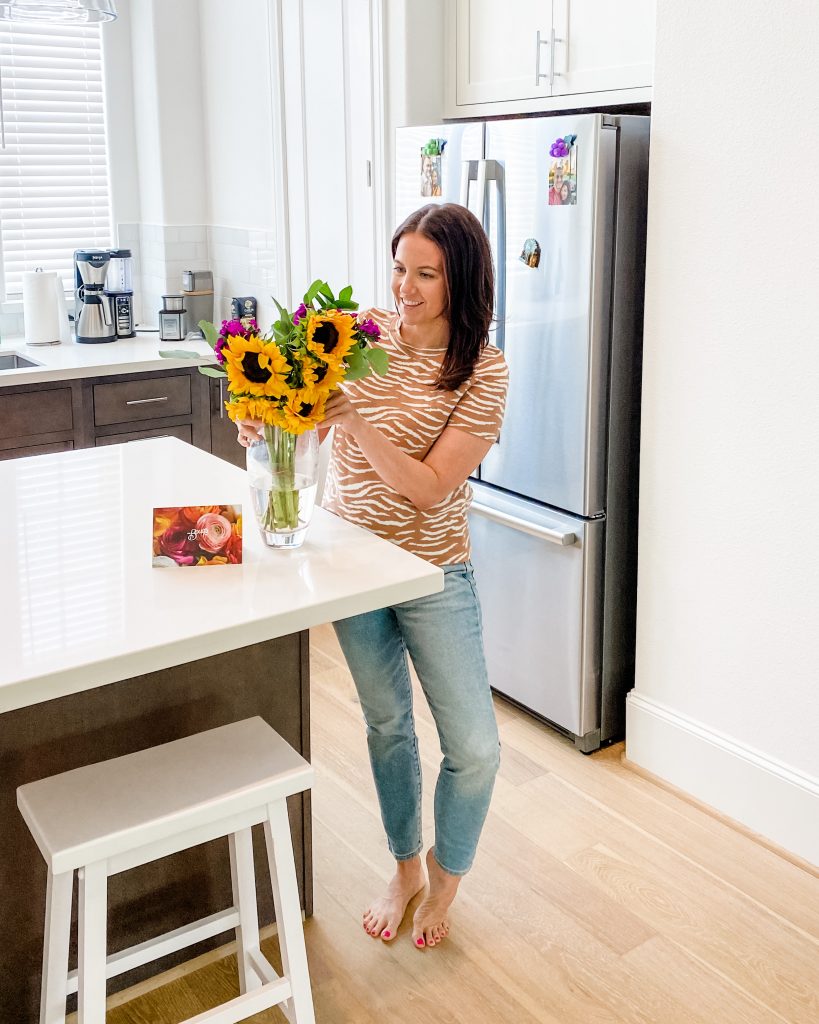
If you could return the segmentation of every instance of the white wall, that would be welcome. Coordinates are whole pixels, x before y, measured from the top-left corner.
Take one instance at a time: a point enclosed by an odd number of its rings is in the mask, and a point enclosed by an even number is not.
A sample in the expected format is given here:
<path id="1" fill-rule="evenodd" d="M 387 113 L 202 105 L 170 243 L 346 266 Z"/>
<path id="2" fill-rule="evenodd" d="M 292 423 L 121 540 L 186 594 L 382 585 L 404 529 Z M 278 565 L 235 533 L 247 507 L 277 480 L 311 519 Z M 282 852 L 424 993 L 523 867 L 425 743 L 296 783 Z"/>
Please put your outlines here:
<path id="1" fill-rule="evenodd" d="M 762 0 L 729 0 L 725 2 L 658 0 L 656 66 L 652 126 L 644 363 L 636 687 L 629 699 L 627 755 L 637 762 L 806 858 L 819 863 L 819 544 L 814 519 L 819 503 L 819 245 L 819 93 L 815 58 L 819 45 L 819 5 L 805 0 L 775 8 Z"/>
<path id="2" fill-rule="evenodd" d="M 280 7 L 283 115 L 286 138 L 286 165 L 291 301 L 296 304 L 314 278 L 324 278 L 336 292 L 352 283 L 356 299 L 365 306 L 375 299 L 376 257 L 379 246 L 374 190 L 382 191 L 380 153 L 374 153 L 375 110 L 380 101 L 372 71 L 371 27 L 377 32 L 381 0 L 296 0 Z M 371 185 L 367 178 L 367 160 L 371 165 Z"/>
<path id="3" fill-rule="evenodd" d="M 203 104 L 206 158 L 209 173 L 207 187 L 208 223 L 243 228 L 269 230 L 274 227 L 274 203 L 272 101 L 269 40 L 267 32 L 268 0 L 243 0 L 236 4 L 226 4 L 221 0 L 200 0 Z"/>

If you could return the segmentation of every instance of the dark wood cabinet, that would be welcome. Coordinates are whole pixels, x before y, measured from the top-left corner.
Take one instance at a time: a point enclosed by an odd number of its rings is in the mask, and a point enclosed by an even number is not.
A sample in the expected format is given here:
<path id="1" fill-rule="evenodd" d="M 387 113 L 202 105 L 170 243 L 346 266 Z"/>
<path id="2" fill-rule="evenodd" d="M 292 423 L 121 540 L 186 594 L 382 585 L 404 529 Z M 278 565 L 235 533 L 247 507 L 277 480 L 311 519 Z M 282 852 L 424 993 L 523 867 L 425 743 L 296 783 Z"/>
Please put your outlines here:
<path id="1" fill-rule="evenodd" d="M 227 397 L 227 378 L 206 378 L 210 385 L 210 393 L 211 452 L 234 465 L 244 469 L 246 456 L 245 450 L 237 441 L 238 434 L 235 423 L 229 418 L 224 404 Z"/>
<path id="2" fill-rule="evenodd" d="M 227 395 L 225 378 L 209 378 L 193 368 L 57 381 L 0 388 L 0 460 L 78 448 L 98 446 L 160 436 L 174 436 L 212 453 L 241 468 L 245 468 L 245 449 L 238 443 L 236 426 L 229 418 L 224 406 Z"/>
<path id="3" fill-rule="evenodd" d="M 0 460 L 24 457 L 41 454 L 45 454 L 69 450 L 74 447 L 73 441 L 68 440 L 39 445 L 33 445 L 24 447 L 0 449 Z"/>
<path id="4" fill-rule="evenodd" d="M 188 417 L 191 413 L 191 380 L 189 376 L 139 377 L 116 383 L 96 383 L 92 388 L 95 426 L 101 426 L 170 417 Z"/>
<path id="5" fill-rule="evenodd" d="M 208 378 L 193 368 L 58 381 L 0 388 L 0 460 L 76 448 L 84 448 L 160 436 L 174 436 L 205 450 L 211 451 L 211 399 Z"/>

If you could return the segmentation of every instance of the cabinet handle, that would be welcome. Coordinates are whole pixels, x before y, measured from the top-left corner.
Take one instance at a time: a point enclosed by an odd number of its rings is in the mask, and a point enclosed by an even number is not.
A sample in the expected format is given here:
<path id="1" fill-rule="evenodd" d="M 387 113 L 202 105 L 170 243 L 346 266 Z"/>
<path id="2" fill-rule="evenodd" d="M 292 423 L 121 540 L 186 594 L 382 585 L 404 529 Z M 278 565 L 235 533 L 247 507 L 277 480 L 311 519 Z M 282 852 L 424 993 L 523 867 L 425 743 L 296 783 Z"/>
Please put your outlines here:
<path id="1" fill-rule="evenodd" d="M 126 405 L 148 404 L 150 403 L 163 402 L 168 400 L 167 395 L 162 397 L 157 397 L 134 400 L 127 400 Z"/>
<path id="2" fill-rule="evenodd" d="M 550 64 L 548 77 L 550 88 L 552 88 L 556 77 L 561 77 L 560 73 L 555 72 L 555 44 L 565 42 L 562 38 L 556 37 L 554 28 L 552 28 L 550 34 Z"/>
<path id="3" fill-rule="evenodd" d="M 551 77 L 548 75 L 540 71 L 541 54 L 541 47 L 550 45 L 549 40 L 541 39 L 541 34 L 539 29 L 536 34 L 536 70 L 535 85 L 539 87 L 541 79 Z M 552 62 L 550 60 L 550 67 L 552 66 Z"/>
<path id="4" fill-rule="evenodd" d="M 219 397 L 220 419 L 224 419 L 226 414 L 224 394 L 225 378 L 221 378 L 219 382 Z"/>

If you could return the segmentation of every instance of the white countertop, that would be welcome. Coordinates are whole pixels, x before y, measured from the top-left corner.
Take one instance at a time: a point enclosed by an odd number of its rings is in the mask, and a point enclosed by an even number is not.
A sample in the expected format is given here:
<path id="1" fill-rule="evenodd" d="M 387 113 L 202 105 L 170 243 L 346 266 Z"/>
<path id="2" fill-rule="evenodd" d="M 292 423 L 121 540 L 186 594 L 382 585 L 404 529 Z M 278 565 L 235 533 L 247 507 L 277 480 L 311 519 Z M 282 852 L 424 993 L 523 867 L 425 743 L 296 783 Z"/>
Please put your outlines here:
<path id="1" fill-rule="evenodd" d="M 172 437 L 0 461 L 0 493 L 3 497 L 3 542 L 0 546 L 0 618 L 3 640 L 0 661 L 0 712 L 217 654 L 316 625 L 440 591 L 444 587 L 442 570 L 317 507 L 304 547 L 291 551 L 267 549 L 255 527 L 246 472 Z M 215 503 L 244 505 L 243 565 L 182 568 L 152 568 L 152 508 Z"/>
<path id="2" fill-rule="evenodd" d="M 28 346 L 23 339 L 3 339 L 0 345 L 0 354 L 16 353 L 41 365 L 0 371 L 0 388 L 47 381 L 181 368 L 216 362 L 212 351 L 205 341 L 160 341 L 158 333 L 138 333 L 134 339 L 120 339 L 113 342 L 92 344 L 71 342 L 48 346 Z M 198 359 L 175 359 L 160 357 L 160 350 L 186 350 L 198 354 Z"/>

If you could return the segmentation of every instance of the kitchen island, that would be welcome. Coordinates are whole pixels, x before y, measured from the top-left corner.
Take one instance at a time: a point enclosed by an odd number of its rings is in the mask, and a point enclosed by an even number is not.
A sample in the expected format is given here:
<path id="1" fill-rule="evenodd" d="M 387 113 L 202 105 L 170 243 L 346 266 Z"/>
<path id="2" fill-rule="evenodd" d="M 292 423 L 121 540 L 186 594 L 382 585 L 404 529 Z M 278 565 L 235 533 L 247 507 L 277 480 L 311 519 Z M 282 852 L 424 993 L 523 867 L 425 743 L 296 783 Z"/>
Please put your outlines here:
<path id="1" fill-rule="evenodd" d="M 309 759 L 309 674 L 307 630 L 310 626 L 439 591 L 444 584 L 441 570 L 318 508 L 304 547 L 291 552 L 266 549 L 253 523 L 245 473 L 172 437 L 6 461 L 0 465 L 5 532 L 0 558 L 3 657 L 0 661 L 0 938 L 0 1021 L 30 1022 L 37 1020 L 46 874 L 44 863 L 16 808 L 15 789 L 26 782 L 258 714 Z M 109 952 L 140 941 L 227 906 L 231 902 L 226 843 L 217 841 L 111 878 L 109 894 Z M 152 568 L 151 513 L 154 506 L 242 504 L 246 515 L 243 564 L 186 568 Z M 290 811 L 302 903 L 311 912 L 310 794 L 292 800 Z M 113 980 L 112 991 L 174 962 L 169 960 Z M 260 907 L 263 919 L 270 920 L 273 901 L 260 879 Z M 176 960 L 190 958 L 206 946 L 179 953 Z"/>

